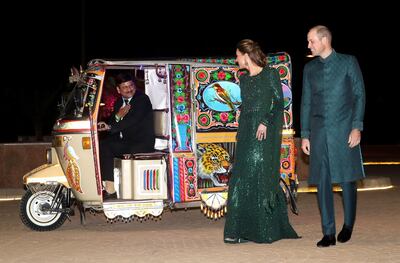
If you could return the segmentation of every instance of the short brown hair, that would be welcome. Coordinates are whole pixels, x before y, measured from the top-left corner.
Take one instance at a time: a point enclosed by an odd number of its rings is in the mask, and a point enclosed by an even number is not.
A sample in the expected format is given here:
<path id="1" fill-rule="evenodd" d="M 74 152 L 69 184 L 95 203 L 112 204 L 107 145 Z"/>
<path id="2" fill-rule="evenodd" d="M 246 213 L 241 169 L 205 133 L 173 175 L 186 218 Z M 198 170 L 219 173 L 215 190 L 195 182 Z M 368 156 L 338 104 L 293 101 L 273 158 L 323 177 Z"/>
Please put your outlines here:
<path id="1" fill-rule="evenodd" d="M 332 34 L 330 30 L 325 26 L 321 25 L 318 25 L 314 27 L 310 30 L 315 30 L 319 39 L 321 40 L 324 36 L 325 37 L 327 38 L 329 43 L 331 43 L 332 39 Z"/>

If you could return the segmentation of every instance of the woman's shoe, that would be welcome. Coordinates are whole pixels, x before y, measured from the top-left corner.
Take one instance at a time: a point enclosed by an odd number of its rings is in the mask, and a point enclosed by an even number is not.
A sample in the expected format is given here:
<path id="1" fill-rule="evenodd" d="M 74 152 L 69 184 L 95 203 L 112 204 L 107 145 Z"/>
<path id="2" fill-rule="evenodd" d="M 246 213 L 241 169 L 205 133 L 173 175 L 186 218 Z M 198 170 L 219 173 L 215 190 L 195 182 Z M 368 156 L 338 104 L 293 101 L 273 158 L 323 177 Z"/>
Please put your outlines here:
<path id="1" fill-rule="evenodd" d="M 224 242 L 227 243 L 233 244 L 240 243 L 245 243 L 249 242 L 249 240 L 241 238 L 224 238 Z"/>

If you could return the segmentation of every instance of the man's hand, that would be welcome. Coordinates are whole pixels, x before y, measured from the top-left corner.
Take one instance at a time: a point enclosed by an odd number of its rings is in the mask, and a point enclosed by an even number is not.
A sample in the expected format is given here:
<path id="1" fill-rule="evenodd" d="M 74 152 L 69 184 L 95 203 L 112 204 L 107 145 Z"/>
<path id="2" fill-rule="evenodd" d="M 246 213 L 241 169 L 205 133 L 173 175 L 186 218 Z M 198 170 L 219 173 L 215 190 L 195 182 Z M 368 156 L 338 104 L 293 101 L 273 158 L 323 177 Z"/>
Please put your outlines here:
<path id="1" fill-rule="evenodd" d="M 104 122 L 98 122 L 98 131 L 106 131 L 111 129 L 111 126 L 110 126 Z"/>
<path id="2" fill-rule="evenodd" d="M 131 107 L 131 106 L 132 105 L 129 104 L 125 105 L 126 106 L 120 108 L 117 114 L 116 114 L 119 119 L 122 119 L 129 111 Z"/>
<path id="3" fill-rule="evenodd" d="M 301 144 L 301 148 L 303 152 L 307 155 L 310 155 L 310 143 L 309 139 L 303 138 Z"/>
<path id="4" fill-rule="evenodd" d="M 361 132 L 357 129 L 353 129 L 350 134 L 349 136 L 348 143 L 350 148 L 352 148 L 356 146 L 360 143 L 361 139 Z"/>

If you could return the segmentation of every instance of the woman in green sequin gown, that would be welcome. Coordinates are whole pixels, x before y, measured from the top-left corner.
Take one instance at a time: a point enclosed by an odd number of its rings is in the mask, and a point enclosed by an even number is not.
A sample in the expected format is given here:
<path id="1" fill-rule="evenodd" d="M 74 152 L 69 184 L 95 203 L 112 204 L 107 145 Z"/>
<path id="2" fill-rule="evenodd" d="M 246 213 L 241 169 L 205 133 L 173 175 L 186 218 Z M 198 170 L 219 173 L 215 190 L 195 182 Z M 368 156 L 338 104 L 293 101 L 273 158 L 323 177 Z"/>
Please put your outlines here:
<path id="1" fill-rule="evenodd" d="M 266 57 L 257 43 L 251 40 L 243 40 L 238 43 L 236 53 L 236 61 L 240 67 L 249 71 L 240 77 L 240 82 L 242 103 L 240 115 L 235 158 L 232 174 L 229 182 L 228 207 L 224 232 L 224 242 L 229 243 L 240 243 L 248 240 L 260 243 L 271 243 L 282 238 L 299 238 L 290 224 L 288 218 L 286 200 L 279 184 L 280 172 L 280 158 L 283 118 L 283 94 L 279 75 L 276 69 L 268 67 L 266 63 Z"/>

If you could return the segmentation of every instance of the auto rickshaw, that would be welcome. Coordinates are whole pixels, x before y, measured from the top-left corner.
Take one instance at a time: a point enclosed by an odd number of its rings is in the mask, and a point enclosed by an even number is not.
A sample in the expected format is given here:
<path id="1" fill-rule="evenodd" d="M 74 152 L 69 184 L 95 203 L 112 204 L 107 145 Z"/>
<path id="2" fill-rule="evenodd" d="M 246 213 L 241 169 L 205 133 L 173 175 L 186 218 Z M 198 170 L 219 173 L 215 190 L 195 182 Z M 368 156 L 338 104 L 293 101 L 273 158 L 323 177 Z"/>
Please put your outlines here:
<path id="1" fill-rule="evenodd" d="M 89 62 L 86 69 L 71 77 L 72 81 L 77 83 L 62 106 L 61 114 L 54 124 L 52 146 L 47 152 L 47 163 L 24 175 L 23 180 L 27 190 L 21 200 L 20 215 L 22 222 L 32 230 L 41 231 L 48 231 L 56 229 L 62 225 L 69 216 L 74 214 L 75 209 L 79 209 L 81 222 L 85 223 L 85 212 L 102 212 L 110 223 L 116 220 L 129 221 L 160 217 L 164 210 L 197 207 L 209 218 L 218 219 L 226 214 L 227 193 L 228 183 L 235 152 L 236 138 L 241 102 L 238 74 L 239 70 L 233 59 L 186 59 L 162 61 L 113 61 L 96 59 Z M 118 200 L 103 200 L 101 172 L 99 162 L 99 142 L 101 136 L 97 123 L 110 117 L 116 97 L 115 84 L 115 76 L 122 71 L 134 74 L 138 88 L 143 90 L 150 98 L 153 108 L 156 140 L 153 153 L 137 154 L 127 153 L 114 160 L 114 174 Z M 278 69 L 281 78 L 285 107 L 282 147 L 281 148 L 281 183 L 288 200 L 296 194 L 298 181 L 295 171 L 295 152 L 292 123 L 291 63 L 289 54 L 281 52 L 268 55 L 269 65 Z M 223 90 L 230 96 L 226 98 L 218 97 L 215 86 Z"/>

